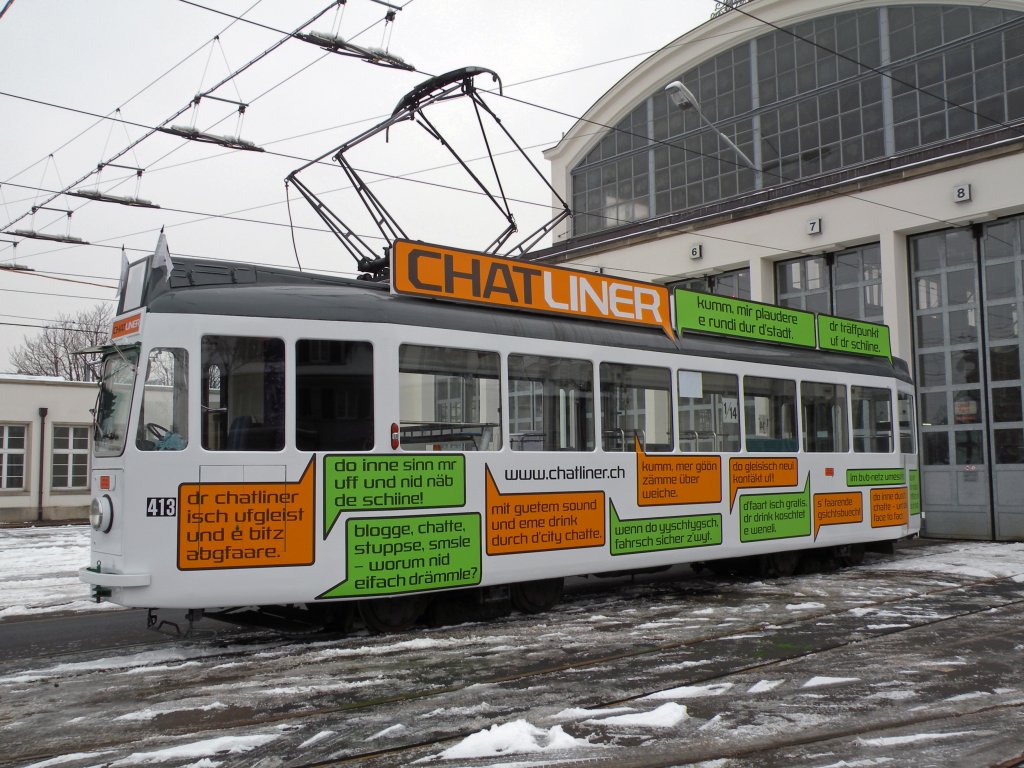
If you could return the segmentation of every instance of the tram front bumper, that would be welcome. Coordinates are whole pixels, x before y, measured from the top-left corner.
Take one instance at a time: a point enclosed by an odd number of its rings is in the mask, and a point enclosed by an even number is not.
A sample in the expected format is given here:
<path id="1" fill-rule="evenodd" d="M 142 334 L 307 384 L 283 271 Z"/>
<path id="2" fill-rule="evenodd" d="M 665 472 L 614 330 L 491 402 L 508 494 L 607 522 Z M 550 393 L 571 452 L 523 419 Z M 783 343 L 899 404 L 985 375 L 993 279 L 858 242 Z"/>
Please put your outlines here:
<path id="1" fill-rule="evenodd" d="M 79 579 L 85 583 L 93 585 L 91 590 L 93 598 L 96 602 L 101 602 L 104 598 L 111 597 L 111 590 L 115 588 L 150 586 L 151 580 L 151 575 L 147 573 L 123 573 L 103 572 L 97 567 L 87 567 L 79 569 Z"/>

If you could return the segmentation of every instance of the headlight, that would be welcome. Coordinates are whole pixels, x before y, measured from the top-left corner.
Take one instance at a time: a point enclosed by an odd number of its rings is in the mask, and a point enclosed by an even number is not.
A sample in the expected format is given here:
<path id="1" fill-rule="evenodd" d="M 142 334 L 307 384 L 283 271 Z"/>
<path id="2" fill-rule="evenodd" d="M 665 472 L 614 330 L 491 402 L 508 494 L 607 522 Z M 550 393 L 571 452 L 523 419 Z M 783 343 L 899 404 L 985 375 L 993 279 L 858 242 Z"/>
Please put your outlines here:
<path id="1" fill-rule="evenodd" d="M 94 498 L 91 503 L 89 516 L 90 522 L 94 530 L 103 533 L 108 533 L 112 528 L 114 512 L 111 498 L 107 495 Z"/>

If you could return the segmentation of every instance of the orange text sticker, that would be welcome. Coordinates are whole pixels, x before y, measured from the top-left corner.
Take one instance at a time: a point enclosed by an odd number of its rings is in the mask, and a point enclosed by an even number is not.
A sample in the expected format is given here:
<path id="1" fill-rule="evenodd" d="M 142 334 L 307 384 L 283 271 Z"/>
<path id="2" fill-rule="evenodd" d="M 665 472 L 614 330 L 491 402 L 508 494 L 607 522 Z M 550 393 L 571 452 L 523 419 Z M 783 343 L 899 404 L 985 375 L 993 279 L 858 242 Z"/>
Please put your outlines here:
<path id="1" fill-rule="evenodd" d="M 815 541 L 821 527 L 827 525 L 858 523 L 863 521 L 863 498 L 861 492 L 846 492 L 844 493 L 834 493 L 814 494 L 813 499 L 814 516 L 813 523 Z"/>
<path id="2" fill-rule="evenodd" d="M 639 506 L 678 505 L 682 504 L 717 503 L 722 500 L 721 459 L 718 455 L 657 456 L 651 457 L 642 450 L 639 439 L 636 443 L 637 471 L 637 502 Z"/>
<path id="3" fill-rule="evenodd" d="M 310 460 L 298 483 L 205 483 L 179 485 L 178 542 L 178 568 L 184 570 L 309 565 L 314 562 L 314 460 Z"/>
<path id="4" fill-rule="evenodd" d="M 542 493 L 504 494 L 499 491 L 489 469 L 485 469 L 486 479 L 486 550 L 488 555 L 498 555 L 603 546 L 605 542 L 605 493 L 597 491 Z"/>
<path id="5" fill-rule="evenodd" d="M 780 458 L 766 457 L 764 458 L 733 458 L 729 460 L 730 510 L 734 504 L 738 490 L 742 488 L 759 488 L 792 487 L 798 484 L 798 467 L 796 458 Z"/>
<path id="6" fill-rule="evenodd" d="M 871 526 L 875 528 L 907 525 L 909 521 L 909 497 L 907 487 L 900 488 L 879 488 L 871 489 L 870 495 L 871 517 Z"/>

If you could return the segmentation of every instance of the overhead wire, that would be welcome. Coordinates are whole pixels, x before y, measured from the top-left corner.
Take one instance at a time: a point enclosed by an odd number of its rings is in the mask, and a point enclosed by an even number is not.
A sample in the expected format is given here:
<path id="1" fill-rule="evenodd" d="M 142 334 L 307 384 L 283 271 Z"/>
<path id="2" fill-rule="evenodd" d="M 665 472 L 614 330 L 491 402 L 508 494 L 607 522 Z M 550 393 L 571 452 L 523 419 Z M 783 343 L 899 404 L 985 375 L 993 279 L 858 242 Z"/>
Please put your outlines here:
<path id="1" fill-rule="evenodd" d="M 617 131 L 625 133 L 630 133 L 630 132 L 622 130 L 614 126 L 609 126 L 596 121 L 589 120 L 581 116 L 575 116 L 568 113 L 557 110 L 524 100 L 516 99 L 513 97 L 506 97 L 515 101 L 519 101 L 524 104 L 533 107 L 556 113 L 557 114 L 577 120 L 579 122 L 586 122 L 591 124 L 604 131 Z M 828 190 L 833 194 L 841 194 L 844 196 L 850 197 L 854 199 L 888 208 L 897 211 L 911 215 L 920 216 L 918 217 L 929 219 L 938 223 L 950 224 L 952 223 L 945 220 L 924 214 L 918 211 L 912 211 L 889 205 L 880 203 L 877 201 L 869 200 L 865 200 L 849 193 L 837 193 L 832 190 Z M 405 174 L 394 176 L 389 176 L 385 174 L 380 174 L 387 178 L 407 180 L 407 174 Z M 197 215 L 208 216 L 212 218 L 229 218 L 222 215 L 214 214 L 198 214 L 198 212 L 189 212 Z M 749 13 L 745 13 L 745 15 L 760 23 L 766 23 Z M 913 84 L 907 84 L 909 88 L 912 87 L 916 90 L 920 91 L 923 93 L 929 93 Z M 724 158 L 720 158 L 716 156 L 705 155 L 702 153 L 696 152 L 697 156 L 713 157 L 720 160 L 725 160 Z M 188 0 L 180 0 L 190 5 L 194 5 L 203 8 L 206 6 L 201 6 L 197 3 L 192 2 L 188 2 Z M 625 223 L 638 223 L 634 221 L 617 219 L 616 219 L 613 220 Z M 291 78 L 287 78 L 273 87 L 278 87 Z M 258 220 L 241 220 L 244 221 L 255 221 L 258 223 L 272 223 Z M 294 157 L 281 153 L 272 153 L 286 157 Z M 785 181 L 794 181 L 794 179 L 789 179 L 780 176 L 781 179 Z M 550 204 L 532 203 L 530 204 L 543 205 L 550 208 Z M 457 189 L 457 191 L 465 191 L 474 192 L 474 190 L 458 190 L 457 188 L 447 187 L 453 189 Z M 556 76 L 563 73 L 552 73 L 549 77 Z M 670 146 L 678 146 L 668 142 L 662 142 Z M 418 183 L 433 184 L 430 182 L 416 181 Z M 792 252 L 792 249 L 784 249 L 784 252 Z M 609 62 L 614 61 L 622 60 L 622 58 L 618 58 L 620 59 L 608 60 Z M 577 71 L 579 70 L 566 70 L 566 72 Z M 523 81 L 526 82 L 534 82 L 535 80 Z M 249 22 L 250 20 L 242 19 L 240 20 Z M 814 42 L 805 40 L 805 42 L 809 42 L 812 44 Z M 764 245 L 762 244 L 750 244 L 753 245 Z M 288 139 L 277 140 L 279 141 L 283 141 Z M 215 10 L 213 9 L 206 8 L 208 10 Z M 214 12 L 221 13 L 218 10 Z M 288 225 L 279 225 L 283 227 Z M 530 202 L 528 201 L 519 201 L 522 202 Z M 306 136 L 310 134 L 302 134 Z M 265 91 L 264 94 L 268 92 L 270 91 Z M 320 231 L 327 231 L 325 230 L 317 230 Z M 825 50 L 831 50 L 826 48 L 825 48 Z M 954 105 L 955 106 L 962 106 L 960 105 Z M 770 23 L 769 26 L 773 26 Z M 358 122 L 364 122 L 363 120 Z M 821 47 L 825 46 L 818 46 Z"/>

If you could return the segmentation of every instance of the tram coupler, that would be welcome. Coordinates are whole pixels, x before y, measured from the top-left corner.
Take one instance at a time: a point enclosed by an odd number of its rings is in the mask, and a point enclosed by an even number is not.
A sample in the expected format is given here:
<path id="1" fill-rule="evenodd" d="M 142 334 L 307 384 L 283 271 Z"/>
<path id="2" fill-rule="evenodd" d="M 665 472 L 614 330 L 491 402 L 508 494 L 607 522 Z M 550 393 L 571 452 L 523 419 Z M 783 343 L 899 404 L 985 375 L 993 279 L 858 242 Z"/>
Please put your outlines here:
<path id="1" fill-rule="evenodd" d="M 147 612 L 147 629 L 172 637 L 187 639 L 193 635 L 196 623 L 204 617 L 204 609 L 190 609 L 186 611 L 185 616 L 187 627 L 184 632 L 178 622 L 166 619 L 160 620 L 158 609 L 150 608 Z"/>

